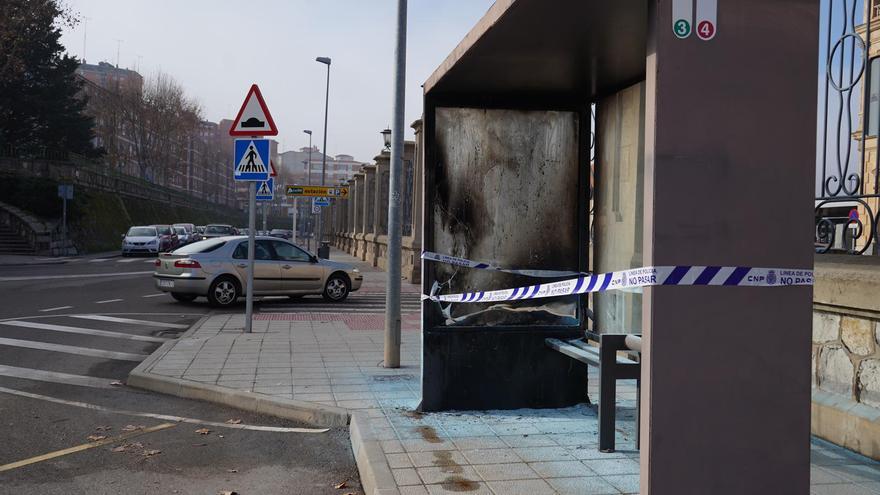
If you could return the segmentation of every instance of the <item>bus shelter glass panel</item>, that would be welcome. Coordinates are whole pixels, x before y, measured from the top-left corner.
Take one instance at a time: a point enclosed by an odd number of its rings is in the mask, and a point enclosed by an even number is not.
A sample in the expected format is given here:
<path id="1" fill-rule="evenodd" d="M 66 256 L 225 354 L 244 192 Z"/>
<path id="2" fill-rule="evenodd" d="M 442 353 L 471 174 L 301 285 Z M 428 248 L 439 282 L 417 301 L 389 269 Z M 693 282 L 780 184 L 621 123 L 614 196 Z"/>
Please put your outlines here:
<path id="1" fill-rule="evenodd" d="M 602 99 L 597 106 L 596 122 L 598 146 L 596 161 L 594 244 L 593 250 L 595 271 L 601 273 L 644 267 L 643 251 L 644 130 L 645 90 L 643 82 Z M 593 298 L 596 327 L 600 333 L 642 333 L 642 288 L 596 293 Z"/>

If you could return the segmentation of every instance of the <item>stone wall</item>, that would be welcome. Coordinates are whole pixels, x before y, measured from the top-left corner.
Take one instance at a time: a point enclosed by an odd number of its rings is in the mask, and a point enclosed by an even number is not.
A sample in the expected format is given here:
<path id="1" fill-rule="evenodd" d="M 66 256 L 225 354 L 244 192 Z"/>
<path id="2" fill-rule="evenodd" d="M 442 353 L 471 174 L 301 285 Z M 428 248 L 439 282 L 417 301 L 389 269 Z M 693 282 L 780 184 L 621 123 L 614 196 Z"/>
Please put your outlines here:
<path id="1" fill-rule="evenodd" d="M 812 415 L 812 431 L 818 436 L 876 459 L 880 459 L 880 296 L 880 259 L 866 256 L 822 255 L 816 258 L 814 296 L 812 363 L 813 402 Z"/>
<path id="2" fill-rule="evenodd" d="M 813 384 L 821 389 L 848 397 L 856 402 L 880 408 L 880 354 L 877 343 L 880 338 L 880 326 L 876 320 L 859 316 L 816 310 L 813 315 Z"/>

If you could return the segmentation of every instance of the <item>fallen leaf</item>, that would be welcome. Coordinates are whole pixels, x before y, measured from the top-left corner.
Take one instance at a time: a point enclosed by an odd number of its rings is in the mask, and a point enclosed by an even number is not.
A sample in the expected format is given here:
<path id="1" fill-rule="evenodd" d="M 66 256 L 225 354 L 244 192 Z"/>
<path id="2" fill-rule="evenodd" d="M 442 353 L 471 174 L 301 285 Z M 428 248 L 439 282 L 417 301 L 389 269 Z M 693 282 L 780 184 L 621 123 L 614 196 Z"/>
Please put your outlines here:
<path id="1" fill-rule="evenodd" d="M 232 491 L 222 491 L 217 493 L 219 494 L 217 495 L 238 495 L 238 492 Z"/>
<path id="2" fill-rule="evenodd" d="M 229 419 L 225 422 L 228 424 L 240 424 L 242 420 L 240 419 Z"/>
<path id="3" fill-rule="evenodd" d="M 342 489 L 347 487 L 347 480 L 346 480 L 344 481 L 343 481 L 334 485 L 334 488 L 338 490 L 338 489 Z"/>
<path id="4" fill-rule="evenodd" d="M 205 443 L 195 443 L 197 444 L 192 444 L 193 447 L 203 447 L 208 445 Z"/>
<path id="5" fill-rule="evenodd" d="M 92 442 L 96 442 L 107 438 L 106 436 L 102 435 L 88 435 L 87 439 Z"/>
<path id="6" fill-rule="evenodd" d="M 224 439 L 224 435 L 218 435 L 218 437 L 222 439 L 223 437 Z"/>
<path id="7" fill-rule="evenodd" d="M 202 435 L 207 435 L 212 431 L 206 428 L 201 428 L 196 430 L 195 429 L 195 433 Z"/>
<path id="8" fill-rule="evenodd" d="M 143 455 L 148 457 L 160 454 L 161 452 L 161 450 L 145 450 L 143 453 Z"/>
<path id="9" fill-rule="evenodd" d="M 104 425 L 94 428 L 98 431 L 108 431 L 112 429 L 112 427 L 110 426 L 102 426 Z"/>
<path id="10" fill-rule="evenodd" d="M 110 384 L 112 386 L 122 386 L 125 384 L 121 381 L 115 380 L 116 381 L 111 381 Z"/>
<path id="11" fill-rule="evenodd" d="M 120 430 L 127 432 L 139 430 L 146 428 L 142 425 L 130 425 L 130 424 L 125 426 Z"/>
<path id="12" fill-rule="evenodd" d="M 124 446 L 117 446 L 110 450 L 113 452 L 118 453 L 125 452 L 126 450 L 126 446 L 122 445 Z"/>
<path id="13" fill-rule="evenodd" d="M 236 469 L 228 469 L 227 472 L 230 473 L 238 473 L 238 470 Z"/>

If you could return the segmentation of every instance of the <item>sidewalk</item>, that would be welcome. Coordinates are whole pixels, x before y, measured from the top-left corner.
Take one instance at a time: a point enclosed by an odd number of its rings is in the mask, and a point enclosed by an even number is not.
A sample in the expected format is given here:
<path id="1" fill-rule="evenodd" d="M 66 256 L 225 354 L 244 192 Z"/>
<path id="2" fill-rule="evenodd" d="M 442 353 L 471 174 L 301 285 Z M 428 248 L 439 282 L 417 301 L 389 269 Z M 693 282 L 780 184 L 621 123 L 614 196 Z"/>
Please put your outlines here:
<path id="1" fill-rule="evenodd" d="M 406 495 L 452 493 L 493 494 L 608 494 L 637 493 L 639 488 L 639 460 L 634 439 L 635 383 L 622 384 L 618 389 L 620 403 L 616 453 L 604 454 L 597 451 L 598 420 L 595 408 L 583 405 L 564 409 L 427 413 L 415 412 L 420 396 L 420 342 L 417 315 L 408 314 L 402 338 L 401 369 L 387 370 L 381 367 L 383 355 L 383 319 L 321 313 L 255 315 L 253 334 L 244 334 L 242 315 L 212 315 L 180 339 L 164 346 L 131 375 L 137 385 L 162 391 L 190 390 L 189 395 L 222 402 L 249 400 L 257 407 L 294 410 L 324 424 L 343 425 L 350 417 L 351 441 L 366 493 Z M 880 494 L 880 464 L 818 440 L 813 440 L 812 494 Z M 364 266 L 365 290 L 384 291 L 384 273 Z M 590 396 L 597 397 L 598 377 L 590 375 Z M 335 251 L 333 259 L 352 261 Z M 417 287 L 404 283 L 405 291 L 418 291 Z"/>

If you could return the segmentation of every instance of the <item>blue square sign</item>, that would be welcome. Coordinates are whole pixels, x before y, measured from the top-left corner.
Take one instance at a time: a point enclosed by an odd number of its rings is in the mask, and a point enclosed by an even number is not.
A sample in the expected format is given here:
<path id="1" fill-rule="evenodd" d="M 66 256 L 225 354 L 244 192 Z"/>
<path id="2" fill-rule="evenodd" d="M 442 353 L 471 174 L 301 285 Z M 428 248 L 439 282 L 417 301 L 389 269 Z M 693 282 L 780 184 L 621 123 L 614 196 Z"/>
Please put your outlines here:
<path id="1" fill-rule="evenodd" d="M 272 201 L 274 194 L 274 177 L 269 177 L 266 181 L 257 183 L 256 200 L 259 201 Z"/>
<path id="2" fill-rule="evenodd" d="M 238 181 L 267 181 L 270 175 L 270 148 L 268 139 L 236 139 L 234 145 L 234 179 Z"/>

